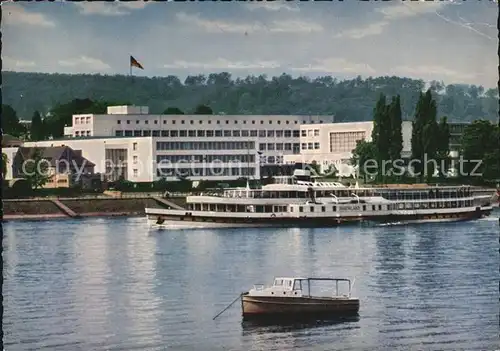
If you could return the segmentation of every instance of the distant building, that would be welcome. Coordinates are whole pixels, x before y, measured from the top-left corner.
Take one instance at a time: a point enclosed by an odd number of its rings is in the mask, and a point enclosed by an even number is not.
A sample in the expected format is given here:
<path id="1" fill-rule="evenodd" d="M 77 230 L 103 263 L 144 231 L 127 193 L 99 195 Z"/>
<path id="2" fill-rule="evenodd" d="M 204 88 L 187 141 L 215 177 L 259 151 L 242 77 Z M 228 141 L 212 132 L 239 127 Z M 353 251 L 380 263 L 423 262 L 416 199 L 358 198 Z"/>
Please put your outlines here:
<path id="1" fill-rule="evenodd" d="M 67 146 L 49 147 L 23 147 L 18 148 L 12 160 L 12 178 L 24 178 L 30 169 L 29 163 L 31 162 L 34 167 L 37 158 L 36 153 L 39 152 L 39 159 L 46 164 L 46 169 L 42 168 L 50 178 L 43 187 L 46 188 L 68 188 L 78 186 L 85 188 L 92 186 L 93 178 L 101 178 L 94 171 L 95 165 L 91 162 L 82 156 L 80 151 L 76 151 Z"/>

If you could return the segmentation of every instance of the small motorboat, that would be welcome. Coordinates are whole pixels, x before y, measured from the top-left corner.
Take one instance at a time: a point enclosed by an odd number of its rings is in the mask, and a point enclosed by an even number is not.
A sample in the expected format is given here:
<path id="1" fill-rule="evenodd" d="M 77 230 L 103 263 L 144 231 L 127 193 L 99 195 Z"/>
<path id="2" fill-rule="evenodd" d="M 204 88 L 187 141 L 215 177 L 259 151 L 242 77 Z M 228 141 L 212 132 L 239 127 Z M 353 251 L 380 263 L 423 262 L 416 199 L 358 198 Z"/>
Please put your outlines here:
<path id="1" fill-rule="evenodd" d="M 358 298 L 351 297 L 351 292 L 353 284 L 350 279 L 342 278 L 311 278 L 289 277 L 279 277 L 274 279 L 273 285 L 269 287 L 265 287 L 261 284 L 254 285 L 254 287 L 241 295 L 242 311 L 243 318 L 260 317 L 281 317 L 285 316 L 290 317 L 322 316 L 338 317 L 358 314 L 360 304 Z M 332 282 L 335 286 L 329 296 L 311 295 L 312 284 L 317 282 Z M 344 294 L 339 294 L 339 283 L 348 283 L 348 292 Z"/>

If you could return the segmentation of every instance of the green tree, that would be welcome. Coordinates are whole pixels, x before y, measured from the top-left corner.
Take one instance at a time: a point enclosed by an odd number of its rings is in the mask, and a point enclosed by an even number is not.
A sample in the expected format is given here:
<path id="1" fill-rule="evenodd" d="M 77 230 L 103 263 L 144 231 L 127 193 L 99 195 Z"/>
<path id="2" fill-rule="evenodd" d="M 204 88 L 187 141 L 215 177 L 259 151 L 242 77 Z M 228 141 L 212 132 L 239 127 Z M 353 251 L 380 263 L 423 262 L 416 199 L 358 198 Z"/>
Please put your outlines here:
<path id="1" fill-rule="evenodd" d="M 45 130 L 43 121 L 39 112 L 35 111 L 32 118 L 30 130 L 30 139 L 33 141 L 45 140 Z"/>
<path id="2" fill-rule="evenodd" d="M 10 105 L 6 105 L 2 104 L 1 107 L 1 120 L 2 130 L 4 134 L 8 134 L 17 137 L 21 137 L 25 135 L 26 129 L 20 122 L 16 112 Z"/>
<path id="3" fill-rule="evenodd" d="M 164 110 L 163 114 L 168 115 L 182 115 L 185 113 L 182 110 L 176 107 L 168 107 L 168 108 Z"/>
<path id="4" fill-rule="evenodd" d="M 9 160 L 8 161 L 8 156 L 4 153 L 2 153 L 2 171 L 3 179 L 5 179 L 7 172 L 7 168 Z"/>
<path id="5" fill-rule="evenodd" d="M 391 130 L 391 121 L 389 115 L 389 107 L 386 103 L 386 98 L 384 94 L 381 94 L 374 109 L 373 119 L 372 142 L 375 148 L 375 159 L 377 160 L 378 172 L 378 179 L 385 179 L 386 175 L 383 168 L 383 163 L 390 160 Z"/>
<path id="6" fill-rule="evenodd" d="M 23 169 L 24 177 L 29 183 L 32 189 L 42 188 L 52 176 L 49 173 L 49 165 L 48 161 L 43 158 L 43 153 L 41 148 L 35 148 L 32 154 L 30 159 L 24 161 Z"/>
<path id="7" fill-rule="evenodd" d="M 447 121 L 447 117 L 442 117 L 438 125 L 436 144 L 436 160 L 438 161 L 439 171 L 439 175 L 442 179 L 446 174 L 450 167 L 451 160 L 450 159 L 450 151 L 449 147 L 450 139 L 450 133 L 449 126 Z"/>
<path id="8" fill-rule="evenodd" d="M 412 159 L 418 161 L 414 166 L 413 171 L 420 175 L 420 179 L 426 179 L 428 183 L 435 172 L 434 163 L 431 161 L 436 159 L 437 146 L 436 148 L 438 133 L 437 135 L 438 128 L 436 120 L 437 110 L 436 103 L 432 96 L 430 88 L 424 94 L 420 93 L 416 108 L 413 124 L 411 144 L 412 150 Z"/>
<path id="9" fill-rule="evenodd" d="M 378 170 L 373 162 L 377 161 L 377 151 L 375 146 L 373 142 L 368 142 L 364 140 L 359 140 L 354 150 L 352 150 L 352 157 L 349 163 L 358 169 L 358 175 L 363 177 L 365 183 L 367 180 L 367 176 L 371 176 L 374 172 Z"/>
<path id="10" fill-rule="evenodd" d="M 213 111 L 209 106 L 200 104 L 200 105 L 197 106 L 194 112 L 194 114 L 203 115 L 209 115 L 213 114 Z"/>
<path id="11" fill-rule="evenodd" d="M 396 160 L 401 158 L 401 153 L 403 149 L 402 121 L 402 115 L 401 108 L 400 95 L 397 95 L 394 99 L 394 96 L 389 107 L 390 131 L 391 134 L 390 139 L 389 155 L 391 160 Z"/>
<path id="12" fill-rule="evenodd" d="M 481 179 L 491 180 L 499 178 L 500 170 L 500 129 L 497 125 L 485 120 L 478 120 L 466 127 L 462 136 L 462 144 L 461 154 L 463 161 L 460 166 L 460 175 L 467 177 L 473 181 Z"/>

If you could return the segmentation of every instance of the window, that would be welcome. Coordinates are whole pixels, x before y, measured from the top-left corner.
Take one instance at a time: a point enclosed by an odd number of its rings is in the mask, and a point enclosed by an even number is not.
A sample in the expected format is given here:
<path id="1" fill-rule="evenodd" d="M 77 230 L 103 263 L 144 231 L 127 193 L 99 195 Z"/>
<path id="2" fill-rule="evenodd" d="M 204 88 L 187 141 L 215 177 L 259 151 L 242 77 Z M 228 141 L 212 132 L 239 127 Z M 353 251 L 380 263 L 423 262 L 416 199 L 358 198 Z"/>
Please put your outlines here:
<path id="1" fill-rule="evenodd" d="M 257 137 L 258 135 L 258 131 L 256 130 L 251 130 L 250 132 L 250 136 L 253 137 Z"/>
<path id="2" fill-rule="evenodd" d="M 123 136 L 123 131 L 116 131 L 115 134 L 115 136 L 119 137 Z M 75 136 L 79 137 L 77 136 L 79 136 L 79 132 L 77 130 L 75 133 Z"/>
<path id="3" fill-rule="evenodd" d="M 302 143 L 302 148 L 301 146 L 302 150 L 307 150 L 307 143 Z"/>
<path id="4" fill-rule="evenodd" d="M 151 136 L 151 131 L 149 130 L 144 130 L 143 132 L 143 136 Z"/>
<path id="5" fill-rule="evenodd" d="M 233 137 L 239 137 L 240 135 L 240 131 L 238 130 L 233 130 L 232 133 Z"/>
<path id="6" fill-rule="evenodd" d="M 138 156 L 133 156 L 133 164 L 137 164 L 138 158 Z"/>
<path id="7" fill-rule="evenodd" d="M 161 136 L 164 137 L 168 137 L 169 133 L 168 134 L 168 130 L 162 130 L 161 132 Z"/>
<path id="8" fill-rule="evenodd" d="M 301 132 L 301 136 L 304 137 L 308 136 L 307 135 L 307 131 L 306 130 L 302 130 Z"/>
<path id="9" fill-rule="evenodd" d="M 229 120 L 226 120 L 226 124 L 229 124 Z"/>
<path id="10" fill-rule="evenodd" d="M 206 137 L 213 137 L 214 135 L 214 131 L 212 130 L 206 130 Z"/>
<path id="11" fill-rule="evenodd" d="M 262 143 L 260 143 L 259 146 L 259 151 L 265 151 L 266 149 L 266 144 Z"/>
<path id="12" fill-rule="evenodd" d="M 263 137 L 262 138 L 266 137 L 266 131 L 264 130 L 259 130 L 259 137 Z"/>
<path id="13" fill-rule="evenodd" d="M 205 137 L 205 130 L 198 130 L 197 133 L 197 137 Z"/>
<path id="14" fill-rule="evenodd" d="M 194 121 L 192 120 L 190 120 L 190 124 L 194 124 Z"/>
<path id="15" fill-rule="evenodd" d="M 137 144 L 135 141 L 133 144 L 133 151 L 136 151 L 137 149 Z"/>
<path id="16" fill-rule="evenodd" d="M 130 124 L 130 120 L 125 121 L 128 123 L 126 124 Z"/>
<path id="17" fill-rule="evenodd" d="M 319 142 L 315 142 L 314 145 L 314 149 L 320 149 L 320 143 Z"/>
<path id="18" fill-rule="evenodd" d="M 314 137 L 319 136 L 319 129 L 315 129 L 314 132 L 314 136 L 316 136 Z"/>
<path id="19" fill-rule="evenodd" d="M 133 169 L 133 176 L 136 177 L 138 176 L 138 169 Z"/>
<path id="20" fill-rule="evenodd" d="M 312 137 L 313 135 L 313 130 L 308 130 L 308 137 Z"/>
<path id="21" fill-rule="evenodd" d="M 183 120 L 181 120 L 181 124 L 185 124 L 185 121 Z"/>
<path id="22" fill-rule="evenodd" d="M 272 151 L 274 151 L 275 147 L 274 143 L 268 143 L 267 146 L 267 150 Z"/>
<path id="23" fill-rule="evenodd" d="M 274 130 L 268 130 L 267 133 L 267 137 L 274 137 Z"/>
<path id="24" fill-rule="evenodd" d="M 289 138 L 292 137 L 292 131 L 288 130 L 285 130 L 284 133 L 285 138 Z"/>
<path id="25" fill-rule="evenodd" d="M 160 131 L 158 130 L 154 130 L 152 136 L 155 137 L 159 137 L 160 135 Z"/>
<path id="26" fill-rule="evenodd" d="M 179 132 L 179 136 L 182 137 L 187 137 L 187 130 L 180 130 Z"/>
<path id="27" fill-rule="evenodd" d="M 196 137 L 196 131 L 194 130 L 189 130 L 188 132 L 188 136 L 191 137 Z"/>
<path id="28" fill-rule="evenodd" d="M 283 150 L 283 144 L 281 143 L 277 143 L 276 146 L 276 150 L 281 151 Z"/>
<path id="29" fill-rule="evenodd" d="M 168 122 L 165 120 L 163 120 L 163 124 L 166 124 Z"/>
<path id="30" fill-rule="evenodd" d="M 178 137 L 178 131 L 176 130 L 171 130 L 170 132 L 170 136 L 173 137 Z"/>
<path id="31" fill-rule="evenodd" d="M 225 130 L 224 133 L 224 137 L 231 137 L 231 131 L 229 130 Z"/>
<path id="32" fill-rule="evenodd" d="M 293 137 L 300 137 L 300 131 L 298 130 L 294 130 L 293 133 Z"/>
<path id="33" fill-rule="evenodd" d="M 241 132 L 241 136 L 244 137 L 248 137 L 249 135 L 249 131 L 247 130 L 242 130 Z"/>
<path id="34" fill-rule="evenodd" d="M 292 144 L 290 143 L 286 143 L 284 144 L 284 148 L 287 152 L 288 151 L 292 150 Z"/>
<path id="35" fill-rule="evenodd" d="M 215 132 L 215 136 L 218 137 L 222 137 L 222 131 L 220 130 L 216 130 Z"/>
<path id="36" fill-rule="evenodd" d="M 330 146 L 330 152 L 351 152 L 355 148 L 358 141 L 365 139 L 365 132 L 361 131 L 362 132 L 331 132 L 329 136 Z"/>
<path id="37" fill-rule="evenodd" d="M 149 124 L 149 121 L 147 120 L 144 121 L 145 124 Z"/>
<path id="38" fill-rule="evenodd" d="M 154 124 L 158 124 L 158 121 L 156 120 L 154 120 Z"/>
<path id="39" fill-rule="evenodd" d="M 78 124 L 79 119 L 77 117 L 75 120 L 75 124 Z M 121 120 L 117 120 L 117 124 L 121 124 Z"/>
<path id="40" fill-rule="evenodd" d="M 284 131 L 282 130 L 277 130 L 276 129 L 275 134 L 277 138 L 282 138 L 284 134 Z"/>
<path id="41" fill-rule="evenodd" d="M 132 136 L 133 134 L 132 130 L 126 130 L 125 132 L 125 136 Z"/>
<path id="42" fill-rule="evenodd" d="M 309 142 L 311 143 L 308 143 L 308 149 L 311 150 L 313 149 L 313 143 Z"/>

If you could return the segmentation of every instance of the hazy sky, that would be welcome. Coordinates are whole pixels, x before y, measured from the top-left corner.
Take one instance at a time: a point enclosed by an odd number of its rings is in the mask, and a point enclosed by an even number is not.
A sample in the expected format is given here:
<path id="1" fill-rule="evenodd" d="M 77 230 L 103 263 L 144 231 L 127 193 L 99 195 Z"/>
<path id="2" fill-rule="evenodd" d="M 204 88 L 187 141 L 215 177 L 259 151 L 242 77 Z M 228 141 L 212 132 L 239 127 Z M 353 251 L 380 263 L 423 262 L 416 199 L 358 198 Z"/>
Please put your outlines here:
<path id="1" fill-rule="evenodd" d="M 387 3 L 348 1 L 340 2 L 220 2 L 156 3 L 133 2 L 97 3 L 3 3 L 3 70 L 72 73 L 128 74 L 130 53 L 145 67 L 144 71 L 134 70 L 136 75 L 158 76 L 177 75 L 183 79 L 186 75 L 227 71 L 236 76 L 265 74 L 272 76 L 285 72 L 297 76 L 333 75 L 340 79 L 360 76 L 396 75 L 455 83 L 481 84 L 486 87 L 495 87 L 498 78 L 497 35 L 496 22 L 499 6 L 494 1 L 458 1 L 424 2 L 394 1 Z"/>

